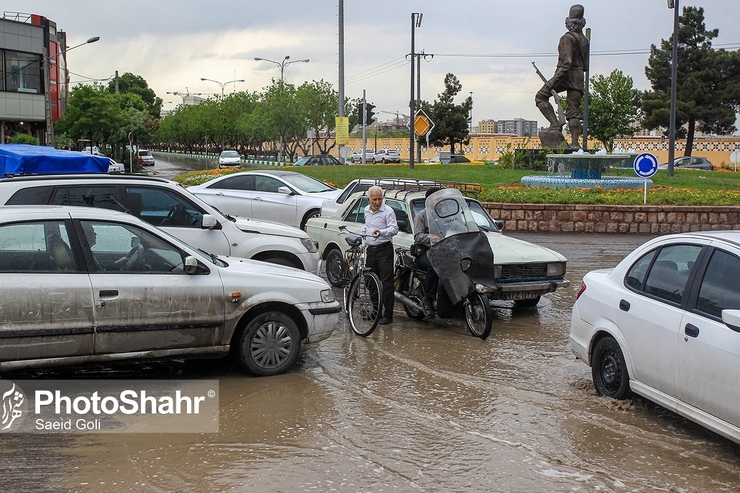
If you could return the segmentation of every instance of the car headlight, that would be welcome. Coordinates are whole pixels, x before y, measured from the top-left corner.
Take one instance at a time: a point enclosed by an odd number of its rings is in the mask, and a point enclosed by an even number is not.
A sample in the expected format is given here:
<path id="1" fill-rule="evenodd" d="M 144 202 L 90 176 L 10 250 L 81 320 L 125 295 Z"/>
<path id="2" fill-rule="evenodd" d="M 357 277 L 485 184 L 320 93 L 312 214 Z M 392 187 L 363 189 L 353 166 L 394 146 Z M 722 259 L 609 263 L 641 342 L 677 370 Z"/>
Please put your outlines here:
<path id="1" fill-rule="evenodd" d="M 329 289 L 328 290 L 324 290 L 320 292 L 322 302 L 326 303 L 330 303 L 335 301 L 335 296 L 333 292 L 333 290 Z"/>
<path id="2" fill-rule="evenodd" d="M 565 274 L 565 263 L 548 263 L 547 266 L 547 277 L 556 276 L 561 276 Z"/>
<path id="3" fill-rule="evenodd" d="M 317 245 L 309 238 L 300 238 L 301 243 L 302 243 L 309 253 L 314 253 L 318 251 Z"/>

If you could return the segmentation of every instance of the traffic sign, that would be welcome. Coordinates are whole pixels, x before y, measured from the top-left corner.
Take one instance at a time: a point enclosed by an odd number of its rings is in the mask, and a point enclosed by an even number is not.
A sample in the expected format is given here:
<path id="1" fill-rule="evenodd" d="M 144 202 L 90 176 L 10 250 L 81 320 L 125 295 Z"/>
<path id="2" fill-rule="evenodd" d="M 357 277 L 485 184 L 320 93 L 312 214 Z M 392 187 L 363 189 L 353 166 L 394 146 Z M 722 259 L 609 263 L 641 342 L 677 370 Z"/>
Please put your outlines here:
<path id="1" fill-rule="evenodd" d="M 646 179 L 651 177 L 658 171 L 658 161 L 656 157 L 649 153 L 640 153 L 635 159 L 633 165 L 634 170 L 638 176 Z"/>
<path id="2" fill-rule="evenodd" d="M 415 116 L 414 121 L 414 133 L 418 136 L 422 136 L 427 134 L 433 129 L 433 124 L 427 115 L 423 111 L 419 111 Z"/>
<path id="3" fill-rule="evenodd" d="M 740 163 L 740 151 L 736 150 L 730 154 L 730 159 L 734 164 L 738 164 L 739 161 Z"/>
<path id="4" fill-rule="evenodd" d="M 128 139 L 131 144 L 133 141 L 133 134 L 134 133 L 130 132 L 128 134 Z"/>

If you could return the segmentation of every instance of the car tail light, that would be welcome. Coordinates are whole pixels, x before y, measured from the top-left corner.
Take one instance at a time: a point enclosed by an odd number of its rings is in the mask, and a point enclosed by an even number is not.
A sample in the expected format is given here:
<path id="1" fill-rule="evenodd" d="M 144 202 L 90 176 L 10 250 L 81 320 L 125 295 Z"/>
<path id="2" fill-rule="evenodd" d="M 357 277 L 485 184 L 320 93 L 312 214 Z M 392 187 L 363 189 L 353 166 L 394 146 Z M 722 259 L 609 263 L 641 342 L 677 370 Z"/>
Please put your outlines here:
<path id="1" fill-rule="evenodd" d="M 586 284 L 583 282 L 582 281 L 575 299 L 577 299 L 585 292 L 586 288 Z"/>

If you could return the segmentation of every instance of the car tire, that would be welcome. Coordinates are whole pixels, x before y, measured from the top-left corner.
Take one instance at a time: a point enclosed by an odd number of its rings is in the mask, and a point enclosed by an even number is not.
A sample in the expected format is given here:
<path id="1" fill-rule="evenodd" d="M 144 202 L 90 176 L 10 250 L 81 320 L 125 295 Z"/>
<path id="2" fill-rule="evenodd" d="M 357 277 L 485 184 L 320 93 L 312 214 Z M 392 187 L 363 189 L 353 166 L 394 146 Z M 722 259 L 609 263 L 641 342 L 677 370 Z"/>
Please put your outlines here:
<path id="1" fill-rule="evenodd" d="M 296 324 L 288 315 L 275 311 L 270 311 L 261 314 L 254 318 L 246 327 L 240 338 L 238 356 L 241 367 L 246 371 L 257 376 L 271 376 L 286 372 L 297 360 L 300 350 L 301 340 L 300 333 Z"/>
<path id="2" fill-rule="evenodd" d="M 319 209 L 312 209 L 307 212 L 304 216 L 301 222 L 300 227 L 301 230 L 305 231 L 306 227 L 306 222 L 311 218 L 319 217 L 321 214 L 321 210 Z"/>
<path id="3" fill-rule="evenodd" d="M 601 396 L 605 396 L 620 400 L 625 399 L 629 393 L 629 376 L 624 357 L 622 351 L 617 342 L 614 338 L 607 336 L 598 341 L 593 350 L 591 365 L 593 382 L 597 392 Z"/>
<path id="4" fill-rule="evenodd" d="M 341 282 L 343 267 L 345 261 L 341 251 L 337 248 L 333 248 L 326 256 L 325 267 L 327 279 L 330 284 L 335 287 L 341 287 Z"/>

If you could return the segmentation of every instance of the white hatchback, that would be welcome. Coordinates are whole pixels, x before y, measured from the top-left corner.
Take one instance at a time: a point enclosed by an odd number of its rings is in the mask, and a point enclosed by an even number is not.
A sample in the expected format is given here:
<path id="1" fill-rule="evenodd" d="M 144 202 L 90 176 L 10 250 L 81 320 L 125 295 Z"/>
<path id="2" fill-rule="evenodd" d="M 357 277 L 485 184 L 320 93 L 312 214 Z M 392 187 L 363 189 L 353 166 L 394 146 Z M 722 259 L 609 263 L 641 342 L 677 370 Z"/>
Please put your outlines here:
<path id="1" fill-rule="evenodd" d="M 329 285 L 318 276 L 290 268 L 237 258 L 208 255 L 129 214 L 88 207 L 10 206 L 0 208 L 0 370 L 139 359 L 225 356 L 232 351 L 244 370 L 261 377 L 286 372 L 297 360 L 302 343 L 318 342 L 332 335 L 341 309 Z"/>
<path id="2" fill-rule="evenodd" d="M 220 168 L 225 168 L 230 167 L 241 168 L 241 157 L 237 151 L 233 150 L 225 150 L 220 153 L 218 161 Z"/>
<path id="3" fill-rule="evenodd" d="M 740 444 L 740 299 L 740 231 L 711 231 L 662 236 L 647 242 L 631 253 L 614 268 L 594 271 L 585 275 L 572 310 L 570 334 L 570 346 L 578 358 L 590 366 L 595 389 L 601 395 L 623 400 L 632 391 Z"/>

